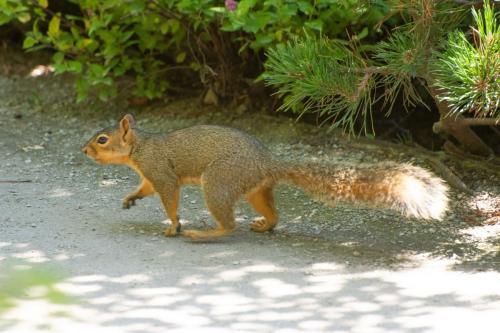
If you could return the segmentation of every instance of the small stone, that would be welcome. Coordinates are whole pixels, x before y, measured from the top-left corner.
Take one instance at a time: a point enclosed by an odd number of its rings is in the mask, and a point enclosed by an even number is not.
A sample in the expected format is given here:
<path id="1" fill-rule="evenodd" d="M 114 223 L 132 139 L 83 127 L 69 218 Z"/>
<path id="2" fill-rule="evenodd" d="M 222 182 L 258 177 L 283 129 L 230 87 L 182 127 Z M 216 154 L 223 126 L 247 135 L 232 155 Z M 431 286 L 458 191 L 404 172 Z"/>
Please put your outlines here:
<path id="1" fill-rule="evenodd" d="M 203 99 L 203 103 L 209 105 L 219 105 L 219 102 L 218 97 L 215 92 L 211 89 L 208 89 Z"/>
<path id="2" fill-rule="evenodd" d="M 312 229 L 312 233 L 315 235 L 319 235 L 321 233 L 321 229 L 317 226 L 313 226 Z"/>

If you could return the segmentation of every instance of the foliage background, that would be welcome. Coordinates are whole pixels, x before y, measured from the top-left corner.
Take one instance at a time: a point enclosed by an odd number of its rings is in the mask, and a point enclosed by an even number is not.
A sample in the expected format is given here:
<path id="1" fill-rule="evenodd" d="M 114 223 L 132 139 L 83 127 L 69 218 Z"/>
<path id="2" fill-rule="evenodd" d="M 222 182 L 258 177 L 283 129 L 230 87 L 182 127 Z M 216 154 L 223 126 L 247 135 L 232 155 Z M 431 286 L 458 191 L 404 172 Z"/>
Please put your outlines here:
<path id="1" fill-rule="evenodd" d="M 53 62 L 57 73 L 70 72 L 78 75 L 76 86 L 79 100 L 83 100 L 92 87 L 103 100 L 116 95 L 118 91 L 117 81 L 125 75 L 132 75 L 135 79 L 132 91 L 134 95 L 151 99 L 159 97 L 169 88 L 175 89 L 179 83 L 172 79 L 172 72 L 188 70 L 196 74 L 194 82 L 213 89 L 221 97 L 234 97 L 245 82 L 258 78 L 263 70 L 264 51 L 273 46 L 281 44 L 293 37 L 305 35 L 321 35 L 336 39 L 349 37 L 358 40 L 377 38 L 383 31 L 374 27 L 388 11 L 385 1 L 331 0 L 240 0 L 234 12 L 220 0 L 73 0 L 61 1 L 39 0 L 0 0 L 0 25 L 15 22 L 24 24 L 27 31 L 23 47 L 31 52 L 45 47 L 54 51 Z"/>

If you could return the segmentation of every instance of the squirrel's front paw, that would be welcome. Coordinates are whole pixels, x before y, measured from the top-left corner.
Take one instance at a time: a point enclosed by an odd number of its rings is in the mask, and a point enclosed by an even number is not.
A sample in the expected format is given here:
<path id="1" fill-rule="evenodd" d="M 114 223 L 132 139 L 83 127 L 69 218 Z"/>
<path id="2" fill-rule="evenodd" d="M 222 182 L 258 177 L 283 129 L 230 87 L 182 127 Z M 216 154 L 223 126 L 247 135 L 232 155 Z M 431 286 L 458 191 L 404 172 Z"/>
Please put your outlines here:
<path id="1" fill-rule="evenodd" d="M 172 237 L 176 235 L 180 232 L 181 228 L 181 224 L 179 222 L 176 226 L 172 225 L 164 230 L 164 235 L 168 237 Z"/>
<path id="2" fill-rule="evenodd" d="M 122 202 L 122 208 L 124 209 L 128 209 L 135 205 L 136 197 L 126 197 Z"/>

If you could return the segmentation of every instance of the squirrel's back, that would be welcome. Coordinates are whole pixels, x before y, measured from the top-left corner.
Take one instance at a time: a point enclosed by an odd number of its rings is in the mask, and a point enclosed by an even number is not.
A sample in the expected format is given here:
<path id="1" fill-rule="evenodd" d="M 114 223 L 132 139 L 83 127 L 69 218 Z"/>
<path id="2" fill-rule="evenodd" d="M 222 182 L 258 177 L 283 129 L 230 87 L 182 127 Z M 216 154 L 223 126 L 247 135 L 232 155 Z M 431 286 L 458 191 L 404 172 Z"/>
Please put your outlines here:
<path id="1" fill-rule="evenodd" d="M 140 165 L 143 160 L 150 164 L 153 160 L 159 164 L 169 162 L 168 167 L 173 169 L 179 177 L 196 179 L 205 171 L 210 164 L 225 161 L 232 164 L 236 172 L 241 172 L 243 178 L 246 170 L 258 171 L 263 176 L 272 172 L 277 168 L 279 163 L 270 151 L 257 139 L 245 133 L 235 129 L 221 126 L 209 125 L 198 125 L 174 131 L 168 134 L 158 135 L 145 135 L 145 139 L 149 144 L 141 144 L 132 156 Z"/>
<path id="2" fill-rule="evenodd" d="M 234 155 L 253 157 L 257 157 L 262 154 L 267 155 L 271 154 L 267 148 L 257 139 L 247 134 L 236 129 L 221 126 L 209 125 L 197 125 L 172 132 L 163 137 L 162 140 L 166 140 L 168 149 L 174 150 L 177 154 L 183 154 L 187 156 L 194 154 L 198 162 L 200 158 L 208 160 L 217 159 L 223 156 Z"/>

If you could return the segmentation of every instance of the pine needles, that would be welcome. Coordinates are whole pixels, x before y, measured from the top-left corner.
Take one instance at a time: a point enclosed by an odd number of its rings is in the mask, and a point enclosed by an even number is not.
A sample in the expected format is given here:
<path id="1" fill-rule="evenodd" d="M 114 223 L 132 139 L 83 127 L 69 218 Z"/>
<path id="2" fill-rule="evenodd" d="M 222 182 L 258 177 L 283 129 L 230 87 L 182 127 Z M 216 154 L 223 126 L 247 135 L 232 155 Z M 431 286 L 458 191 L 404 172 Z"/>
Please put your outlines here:
<path id="1" fill-rule="evenodd" d="M 442 52 L 435 52 L 432 64 L 432 72 L 435 78 L 434 85 L 440 89 L 439 99 L 444 100 L 449 104 L 452 113 L 457 114 L 471 112 L 477 117 L 500 117 L 500 29 L 494 11 L 488 1 L 485 1 L 484 9 L 481 13 L 472 8 L 472 11 L 476 27 L 472 31 L 472 44 L 462 31 L 456 31 L 452 33 L 446 43 Z"/>
<path id="2" fill-rule="evenodd" d="M 308 36 L 302 40 L 295 39 L 268 52 L 268 59 L 266 63 L 266 82 L 279 87 L 277 94 L 285 100 L 279 110 L 290 109 L 301 114 L 308 112 L 316 112 L 328 120 L 332 120 L 332 125 L 354 132 L 356 123 L 361 121 L 361 129 L 366 132 L 371 125 L 371 109 L 373 102 L 372 91 L 376 84 L 375 72 L 370 69 L 366 60 L 361 57 L 356 51 L 344 44 L 326 39 L 319 39 Z"/>

